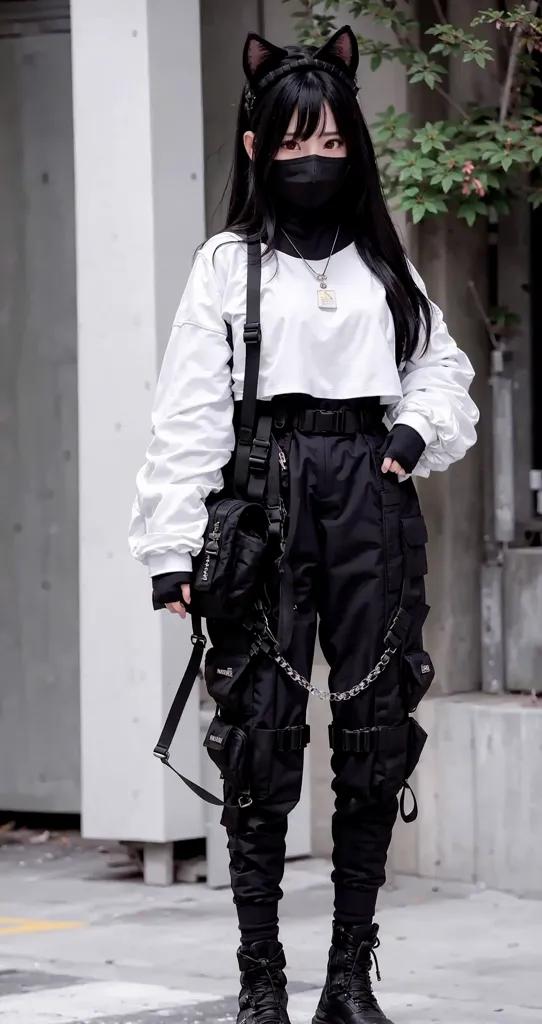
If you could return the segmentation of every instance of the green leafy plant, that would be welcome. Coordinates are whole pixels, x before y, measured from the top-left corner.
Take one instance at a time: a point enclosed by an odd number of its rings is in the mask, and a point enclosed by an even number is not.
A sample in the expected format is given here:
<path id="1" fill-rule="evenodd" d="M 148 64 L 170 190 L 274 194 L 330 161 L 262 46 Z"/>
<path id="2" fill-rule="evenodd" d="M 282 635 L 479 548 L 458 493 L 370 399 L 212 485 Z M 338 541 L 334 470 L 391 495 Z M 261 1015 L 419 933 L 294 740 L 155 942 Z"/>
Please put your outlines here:
<path id="1" fill-rule="evenodd" d="M 401 7 L 396 0 L 283 0 L 298 6 L 294 13 L 302 42 L 322 44 L 339 25 L 338 15 L 363 16 L 391 30 L 394 36 L 389 43 L 359 34 L 360 54 L 370 58 L 371 69 L 376 70 L 386 61 L 400 61 L 411 85 L 422 83 L 442 97 L 448 118 L 417 125 L 410 113 L 403 113 L 390 106 L 379 114 L 371 128 L 381 166 L 384 190 L 393 207 L 409 214 L 415 224 L 425 217 L 451 212 L 472 225 L 481 217 L 508 213 L 511 198 L 523 196 L 535 207 L 542 203 L 542 114 L 535 106 L 535 91 L 541 83 L 537 54 L 542 54 L 542 20 L 538 15 L 538 2 L 514 6 L 510 11 L 482 10 L 471 22 L 472 33 L 447 22 L 439 0 L 433 0 L 436 23 L 423 31 L 417 19 L 411 15 L 408 0 Z M 462 107 L 446 88 L 449 61 L 474 62 L 483 70 L 492 62 L 501 70 L 495 106 L 485 108 L 470 104 Z M 494 38 L 499 31 L 503 42 L 504 61 L 484 35 L 489 27 Z"/>

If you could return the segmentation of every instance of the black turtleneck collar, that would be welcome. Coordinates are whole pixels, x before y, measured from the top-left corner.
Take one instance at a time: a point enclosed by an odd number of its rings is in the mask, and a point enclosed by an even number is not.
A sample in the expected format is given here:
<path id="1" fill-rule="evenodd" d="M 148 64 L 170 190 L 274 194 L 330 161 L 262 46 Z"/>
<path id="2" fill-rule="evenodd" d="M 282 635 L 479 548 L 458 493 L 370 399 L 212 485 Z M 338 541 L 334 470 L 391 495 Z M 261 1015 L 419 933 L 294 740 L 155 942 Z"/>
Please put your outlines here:
<path id="1" fill-rule="evenodd" d="M 353 231 L 346 226 L 343 204 L 335 200 L 325 206 L 309 210 L 290 204 L 283 203 L 276 209 L 277 229 L 274 246 L 279 251 L 291 256 L 299 258 L 299 254 L 290 243 L 288 236 L 305 259 L 312 260 L 326 259 L 330 254 L 338 227 L 339 233 L 334 251 L 339 251 L 350 245 L 353 240 Z"/>

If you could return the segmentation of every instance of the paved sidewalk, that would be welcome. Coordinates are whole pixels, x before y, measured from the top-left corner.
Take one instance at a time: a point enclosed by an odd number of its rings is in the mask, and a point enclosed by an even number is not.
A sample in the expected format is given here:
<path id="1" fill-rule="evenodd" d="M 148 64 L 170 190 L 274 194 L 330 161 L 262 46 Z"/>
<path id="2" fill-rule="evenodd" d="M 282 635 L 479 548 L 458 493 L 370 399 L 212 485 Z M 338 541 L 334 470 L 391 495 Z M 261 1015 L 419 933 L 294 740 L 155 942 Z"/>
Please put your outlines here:
<path id="1" fill-rule="evenodd" d="M 238 983 L 234 953 L 237 942 L 236 923 L 228 891 L 210 892 L 204 884 L 180 884 L 170 889 L 152 889 L 108 866 L 109 856 L 79 843 L 0 848 L 0 1020 L 9 1024 L 59 1024 L 93 1022 L 100 1024 L 149 1024 L 161 1020 L 176 1024 L 223 1022 L 234 1016 Z M 437 887 L 415 879 L 397 878 L 394 889 L 383 891 L 379 912 L 382 943 L 379 958 L 383 981 L 376 986 L 378 998 L 396 1024 L 542 1024 L 542 904 L 452 883 Z M 292 1024 L 310 1024 L 322 982 L 329 939 L 331 898 L 328 865 L 322 861 L 304 861 L 288 865 L 282 913 L 282 937 L 287 949 Z"/>

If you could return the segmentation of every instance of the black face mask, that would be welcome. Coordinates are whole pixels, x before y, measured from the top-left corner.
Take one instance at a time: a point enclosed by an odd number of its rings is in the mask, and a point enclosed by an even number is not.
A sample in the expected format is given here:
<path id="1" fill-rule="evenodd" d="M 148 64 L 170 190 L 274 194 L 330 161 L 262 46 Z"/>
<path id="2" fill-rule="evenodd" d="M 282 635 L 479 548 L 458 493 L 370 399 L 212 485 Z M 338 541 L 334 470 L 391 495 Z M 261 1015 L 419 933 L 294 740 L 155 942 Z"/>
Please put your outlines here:
<path id="1" fill-rule="evenodd" d="M 327 203 L 343 187 L 348 171 L 348 159 L 336 157 L 309 156 L 288 160 L 274 160 L 270 169 L 268 182 L 274 199 L 308 209 L 315 209 Z"/>

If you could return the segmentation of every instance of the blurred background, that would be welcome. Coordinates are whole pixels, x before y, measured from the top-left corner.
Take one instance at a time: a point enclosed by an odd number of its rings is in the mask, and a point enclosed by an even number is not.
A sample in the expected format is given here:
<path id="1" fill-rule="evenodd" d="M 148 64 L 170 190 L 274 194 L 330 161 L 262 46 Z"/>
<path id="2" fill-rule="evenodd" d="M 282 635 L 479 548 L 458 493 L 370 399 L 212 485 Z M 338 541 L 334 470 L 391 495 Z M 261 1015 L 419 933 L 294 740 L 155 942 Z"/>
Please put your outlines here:
<path id="1" fill-rule="evenodd" d="M 11 833 L 81 827 L 85 839 L 129 844 L 148 882 L 171 883 L 176 863 L 195 856 L 209 885 L 227 885 L 224 838 L 215 817 L 152 758 L 153 746 L 190 651 L 189 628 L 151 610 L 149 580 L 128 554 L 126 537 L 136 473 L 145 455 L 156 375 L 196 246 L 221 227 L 242 74 L 241 55 L 245 34 L 253 29 L 279 43 L 324 35 L 348 20 L 366 41 L 360 71 L 361 103 L 379 144 L 405 245 L 457 340 L 477 368 L 474 396 L 482 411 L 479 444 L 460 465 L 419 485 L 430 536 L 428 647 L 437 666 L 437 681 L 418 713 L 431 738 L 414 783 L 421 809 L 417 824 L 397 829 L 391 869 L 436 880 L 477 883 L 520 895 L 542 895 L 542 717 L 537 694 L 542 690 L 542 352 L 541 244 L 537 144 L 542 106 L 537 88 L 540 31 L 519 20 L 470 28 L 480 9 L 475 0 L 417 0 L 401 9 L 391 2 L 319 4 L 304 0 L 0 0 L 0 811 L 5 849 Z M 291 822 L 289 855 L 327 857 L 331 843 L 327 708 L 311 702 L 313 734 L 302 802 Z M 193 697 L 176 741 L 173 760 L 192 778 L 216 786 L 199 741 L 209 712 L 203 692 Z M 314 675 L 323 683 L 326 671 L 319 655 Z"/>

